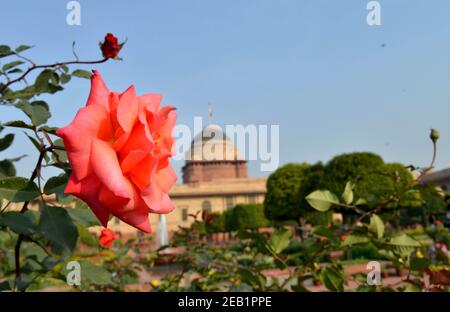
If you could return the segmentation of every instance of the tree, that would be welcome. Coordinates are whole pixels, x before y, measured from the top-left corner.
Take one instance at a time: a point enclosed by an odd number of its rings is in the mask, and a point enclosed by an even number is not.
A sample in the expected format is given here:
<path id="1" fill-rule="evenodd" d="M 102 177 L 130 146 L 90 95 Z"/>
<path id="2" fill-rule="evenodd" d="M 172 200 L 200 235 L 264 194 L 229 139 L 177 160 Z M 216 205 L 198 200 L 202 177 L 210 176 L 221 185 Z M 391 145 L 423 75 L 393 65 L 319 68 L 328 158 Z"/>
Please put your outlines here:
<path id="1" fill-rule="evenodd" d="M 267 191 L 264 203 L 264 211 L 267 218 L 274 221 L 299 220 L 298 219 L 301 213 L 299 192 L 301 183 L 304 181 L 306 172 L 311 166 L 305 163 L 298 164 L 290 163 L 276 170 L 268 179 L 267 184 Z"/>
<path id="2" fill-rule="evenodd" d="M 341 194 L 344 190 L 346 183 L 350 180 L 355 186 L 354 193 L 356 198 L 366 198 L 370 195 L 375 195 L 380 194 L 380 189 L 391 182 L 389 177 L 386 174 L 386 168 L 383 159 L 376 154 L 364 152 L 356 152 L 354 153 L 342 154 L 335 157 L 329 161 L 325 167 L 325 176 L 327 187 L 327 189 L 336 194 Z"/>
<path id="3" fill-rule="evenodd" d="M 266 217 L 264 211 L 264 206 L 261 204 L 250 204 L 246 205 L 240 204 L 233 209 L 236 222 L 238 229 L 256 229 L 270 225 L 270 221 Z"/>

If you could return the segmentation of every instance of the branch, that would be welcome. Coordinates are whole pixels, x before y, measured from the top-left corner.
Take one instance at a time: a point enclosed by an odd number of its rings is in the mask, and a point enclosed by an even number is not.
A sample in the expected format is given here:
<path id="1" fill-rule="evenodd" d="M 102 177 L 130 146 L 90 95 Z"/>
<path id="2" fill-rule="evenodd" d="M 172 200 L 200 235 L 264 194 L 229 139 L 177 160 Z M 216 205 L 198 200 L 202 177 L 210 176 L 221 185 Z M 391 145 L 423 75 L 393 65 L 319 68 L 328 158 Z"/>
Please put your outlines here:
<path id="1" fill-rule="evenodd" d="M 17 242 L 15 246 L 15 270 L 16 280 L 20 279 L 21 275 L 20 262 L 20 250 L 22 242 L 23 241 L 25 237 L 23 234 L 19 234 L 19 236 Z M 52 150 L 53 147 L 47 147 L 42 149 L 41 149 L 38 160 L 30 178 L 29 181 L 32 182 L 38 175 L 41 167 L 42 161 L 44 157 L 47 152 Z M 20 213 L 24 213 L 28 210 L 28 206 L 30 201 L 25 201 L 20 212 Z"/>
<path id="2" fill-rule="evenodd" d="M 105 58 L 100 60 L 94 61 L 77 61 L 79 60 L 74 61 L 58 62 L 58 63 L 43 65 L 34 65 L 29 68 L 22 75 L 15 79 L 11 80 L 10 80 L 0 88 L 0 93 L 2 93 L 11 85 L 24 79 L 31 72 L 37 69 L 44 68 L 49 68 L 58 67 L 63 65 L 84 64 L 98 64 L 106 62 L 109 58 Z"/>

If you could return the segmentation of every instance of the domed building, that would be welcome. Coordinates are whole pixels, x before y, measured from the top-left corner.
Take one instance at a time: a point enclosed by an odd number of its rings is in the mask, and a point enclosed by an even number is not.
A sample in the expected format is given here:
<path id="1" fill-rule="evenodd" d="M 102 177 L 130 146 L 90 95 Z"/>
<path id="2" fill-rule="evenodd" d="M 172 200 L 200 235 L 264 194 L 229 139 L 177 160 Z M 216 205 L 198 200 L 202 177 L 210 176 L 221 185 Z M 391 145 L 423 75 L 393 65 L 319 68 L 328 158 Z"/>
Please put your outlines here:
<path id="1" fill-rule="evenodd" d="M 236 147 L 222 131 L 220 127 L 211 123 L 201 131 L 192 142 L 191 147 L 186 156 L 187 161 L 182 170 L 183 174 L 183 183 L 190 183 L 203 182 L 227 178 L 248 178 L 247 162 L 240 154 Z"/>
<path id="2" fill-rule="evenodd" d="M 168 194 L 175 205 L 175 210 L 165 216 L 168 232 L 178 230 L 179 226 L 188 227 L 194 219 L 188 216 L 199 212 L 199 218 L 202 211 L 219 212 L 234 208 L 238 204 L 254 204 L 263 202 L 266 191 L 266 178 L 252 178 L 248 176 L 247 162 L 229 138 L 224 134 L 219 126 L 209 123 L 200 133 L 196 135 L 186 155 L 186 162 L 182 169 L 182 183 L 174 185 Z M 109 222 L 112 228 L 125 234 L 135 232 L 134 228 L 128 226 L 117 219 L 113 222 Z M 156 214 L 150 214 L 150 221 L 153 233 L 157 234 L 158 225 L 160 220 Z"/>
<path id="3" fill-rule="evenodd" d="M 182 184 L 178 184 L 173 187 L 169 194 L 176 207 L 174 211 L 166 215 L 168 231 L 177 230 L 179 226 L 189 226 L 194 220 L 188 215 L 203 211 L 214 212 L 221 212 L 233 208 L 238 204 L 254 204 L 263 202 L 266 191 L 266 178 L 252 178 L 248 176 L 247 161 L 242 157 L 235 144 L 224 134 L 219 126 L 209 123 L 194 139 L 186 155 L 186 162 L 182 169 Z M 150 221 L 154 229 L 157 225 L 157 217 Z"/>

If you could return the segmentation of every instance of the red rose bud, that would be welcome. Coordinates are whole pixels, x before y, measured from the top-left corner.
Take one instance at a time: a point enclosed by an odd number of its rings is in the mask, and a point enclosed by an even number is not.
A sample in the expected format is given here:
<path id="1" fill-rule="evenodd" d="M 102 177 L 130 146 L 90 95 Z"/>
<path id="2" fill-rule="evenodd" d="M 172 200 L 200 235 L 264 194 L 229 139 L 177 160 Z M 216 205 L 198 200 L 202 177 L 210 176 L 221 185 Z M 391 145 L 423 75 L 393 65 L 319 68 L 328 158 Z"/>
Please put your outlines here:
<path id="1" fill-rule="evenodd" d="M 118 38 L 113 35 L 114 34 L 108 33 L 105 37 L 104 41 L 100 46 L 102 53 L 105 58 L 113 58 L 117 57 L 119 52 L 121 49 L 123 45 L 118 43 Z"/>
<path id="2" fill-rule="evenodd" d="M 118 237 L 119 236 L 109 229 L 106 228 L 101 231 L 101 234 L 99 238 L 99 242 L 102 247 L 107 249 L 111 248 L 112 245 L 115 239 L 116 240 Z"/>

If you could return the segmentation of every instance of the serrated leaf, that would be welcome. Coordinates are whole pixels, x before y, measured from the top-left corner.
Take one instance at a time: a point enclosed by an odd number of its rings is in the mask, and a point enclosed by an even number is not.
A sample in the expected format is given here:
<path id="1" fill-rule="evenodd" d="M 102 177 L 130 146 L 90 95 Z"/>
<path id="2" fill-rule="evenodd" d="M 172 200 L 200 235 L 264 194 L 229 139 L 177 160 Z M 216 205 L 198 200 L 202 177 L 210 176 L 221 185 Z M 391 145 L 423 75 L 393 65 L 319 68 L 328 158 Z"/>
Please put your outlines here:
<path id="1" fill-rule="evenodd" d="M 353 192 L 353 185 L 350 181 L 348 182 L 347 182 L 343 193 L 342 196 L 343 199 L 346 204 L 349 205 L 353 202 L 354 195 Z"/>
<path id="2" fill-rule="evenodd" d="M 373 233 L 377 236 L 378 239 L 382 238 L 384 234 L 384 223 L 380 217 L 378 215 L 374 214 L 373 213 L 370 220 L 369 231 Z"/>
<path id="3" fill-rule="evenodd" d="M 12 202 L 22 202 L 32 200 L 40 195 L 39 190 L 35 183 L 31 182 L 24 178 L 18 177 L 7 177 L 9 178 L 4 178 L 0 180 L 0 197 L 8 200 Z"/>
<path id="4" fill-rule="evenodd" d="M 40 221 L 38 227 L 38 232 L 44 237 L 48 239 L 56 245 L 57 249 L 68 252 L 71 252 L 75 248 L 78 237 L 78 231 L 72 220 L 67 212 L 64 208 L 58 207 L 45 206 L 42 210 Z"/>
<path id="5" fill-rule="evenodd" d="M 92 73 L 90 71 L 78 69 L 72 72 L 72 76 L 78 77 L 81 78 L 90 79 L 92 75 Z"/>
<path id="6" fill-rule="evenodd" d="M 331 192 L 327 190 L 319 190 L 313 192 L 306 197 L 306 199 L 311 206 L 315 209 L 319 211 L 324 212 L 328 210 L 332 207 L 333 204 L 339 204 L 339 200 L 336 195 Z"/>
<path id="7" fill-rule="evenodd" d="M 0 151 L 6 150 L 12 143 L 14 139 L 14 134 L 7 134 L 5 137 L 1 138 L 0 139 Z"/>

